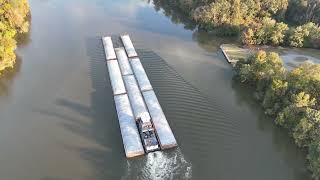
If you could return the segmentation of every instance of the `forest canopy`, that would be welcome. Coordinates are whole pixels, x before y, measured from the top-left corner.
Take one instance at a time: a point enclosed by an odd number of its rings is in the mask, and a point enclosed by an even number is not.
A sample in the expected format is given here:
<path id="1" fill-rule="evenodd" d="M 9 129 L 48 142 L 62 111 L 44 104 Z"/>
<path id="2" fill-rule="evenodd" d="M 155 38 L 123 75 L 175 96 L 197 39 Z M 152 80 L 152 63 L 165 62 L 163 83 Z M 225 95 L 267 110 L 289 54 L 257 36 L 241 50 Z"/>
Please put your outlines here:
<path id="1" fill-rule="evenodd" d="M 29 22 L 27 21 L 27 17 L 29 14 L 29 6 L 27 0 L 0 0 L 0 75 L 5 69 L 14 67 L 16 56 L 14 52 L 17 43 L 15 39 L 17 33 L 24 33 L 28 31 L 29 27 Z"/>

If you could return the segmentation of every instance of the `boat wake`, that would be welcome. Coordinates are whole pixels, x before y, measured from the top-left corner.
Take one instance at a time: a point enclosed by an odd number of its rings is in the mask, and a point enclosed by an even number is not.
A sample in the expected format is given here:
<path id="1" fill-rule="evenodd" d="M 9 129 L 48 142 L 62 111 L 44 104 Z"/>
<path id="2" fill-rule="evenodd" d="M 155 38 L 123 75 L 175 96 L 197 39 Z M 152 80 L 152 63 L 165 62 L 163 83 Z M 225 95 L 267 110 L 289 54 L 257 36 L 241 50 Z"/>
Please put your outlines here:
<path id="1" fill-rule="evenodd" d="M 192 175 L 192 168 L 191 163 L 187 162 L 184 157 L 179 148 L 169 151 L 158 151 L 150 153 L 145 156 L 138 159 L 130 160 L 127 161 L 127 169 L 126 173 L 122 178 L 123 180 L 130 179 L 156 180 L 159 179 L 191 179 Z"/>

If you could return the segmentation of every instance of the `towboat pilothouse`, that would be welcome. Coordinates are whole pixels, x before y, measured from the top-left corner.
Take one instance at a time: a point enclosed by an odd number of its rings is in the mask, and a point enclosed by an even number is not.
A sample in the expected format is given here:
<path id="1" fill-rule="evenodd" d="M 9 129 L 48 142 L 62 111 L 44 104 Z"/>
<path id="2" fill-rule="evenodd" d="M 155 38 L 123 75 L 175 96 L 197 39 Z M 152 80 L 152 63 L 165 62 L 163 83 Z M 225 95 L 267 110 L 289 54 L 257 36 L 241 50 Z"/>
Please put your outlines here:
<path id="1" fill-rule="evenodd" d="M 147 153 L 155 151 L 160 150 L 160 147 L 155 133 L 156 133 L 151 122 L 151 120 L 149 114 L 145 114 L 138 118 L 137 120 L 137 124 L 140 135 L 144 148 L 145 152 Z"/>

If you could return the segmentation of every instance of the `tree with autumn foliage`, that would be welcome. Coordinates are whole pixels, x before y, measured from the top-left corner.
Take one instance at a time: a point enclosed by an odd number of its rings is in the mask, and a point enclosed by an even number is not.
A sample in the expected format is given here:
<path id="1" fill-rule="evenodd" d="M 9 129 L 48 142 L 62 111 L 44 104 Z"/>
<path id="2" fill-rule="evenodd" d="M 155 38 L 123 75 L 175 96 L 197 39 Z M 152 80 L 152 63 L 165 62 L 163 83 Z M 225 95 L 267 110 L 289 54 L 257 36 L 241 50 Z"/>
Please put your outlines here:
<path id="1" fill-rule="evenodd" d="M 29 24 L 27 20 L 27 17 L 29 13 L 29 6 L 27 0 L 0 0 L 0 76 L 1 72 L 8 68 L 13 68 L 15 64 L 16 57 L 14 52 L 17 43 L 15 39 L 17 33 L 23 33 L 27 32 L 29 28 Z"/>

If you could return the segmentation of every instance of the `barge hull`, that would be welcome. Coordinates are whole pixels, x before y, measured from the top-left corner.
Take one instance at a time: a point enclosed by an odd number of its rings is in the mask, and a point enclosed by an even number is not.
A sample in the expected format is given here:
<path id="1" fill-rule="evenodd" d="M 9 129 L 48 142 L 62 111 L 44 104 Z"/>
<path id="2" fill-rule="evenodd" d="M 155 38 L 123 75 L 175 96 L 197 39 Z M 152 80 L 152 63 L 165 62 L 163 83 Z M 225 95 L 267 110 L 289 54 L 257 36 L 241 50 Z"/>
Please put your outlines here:
<path id="1" fill-rule="evenodd" d="M 126 91 L 122 77 L 118 62 L 117 60 L 109 60 L 111 61 L 107 61 L 107 63 L 109 74 L 114 95 L 125 94 L 126 92 Z"/>
<path id="2" fill-rule="evenodd" d="M 120 67 L 122 74 L 123 75 L 129 75 L 133 74 L 128 58 L 124 49 L 125 48 L 115 48 L 116 53 L 117 57 Z"/>
<path id="3" fill-rule="evenodd" d="M 148 78 L 139 58 L 134 58 L 130 59 L 130 62 L 135 75 L 139 85 L 141 91 L 146 91 L 151 90 L 153 89 L 151 84 Z"/>
<path id="4" fill-rule="evenodd" d="M 116 107 L 119 122 L 122 138 L 125 151 L 126 157 L 129 158 L 137 156 L 145 154 L 144 153 L 144 149 L 141 142 L 139 132 L 138 132 L 134 117 L 131 109 L 129 100 L 127 95 L 125 94 L 121 94 L 123 95 L 118 95 L 114 96 L 114 99 Z"/>
<path id="5" fill-rule="evenodd" d="M 143 95 L 154 125 L 159 141 L 161 149 L 167 149 L 172 148 L 177 146 L 177 143 L 175 138 L 169 125 L 161 107 L 155 94 L 154 91 L 150 90 L 152 91 L 147 91 L 143 92 Z"/>
<path id="6" fill-rule="evenodd" d="M 129 58 L 133 57 L 137 57 L 138 56 L 136 51 L 130 38 L 129 35 L 125 35 L 121 36 L 122 41 L 125 48 L 128 56 Z"/>
<path id="7" fill-rule="evenodd" d="M 115 51 L 114 50 L 112 40 L 110 36 L 106 36 L 108 37 L 103 37 L 102 39 L 104 47 L 106 59 L 109 60 L 116 59 Z"/>
<path id="8" fill-rule="evenodd" d="M 150 117 L 146 106 L 144 102 L 143 97 L 140 91 L 134 75 L 127 75 L 129 76 L 124 76 L 125 85 L 128 91 L 128 95 L 135 117 L 136 120 L 146 115 Z"/>

